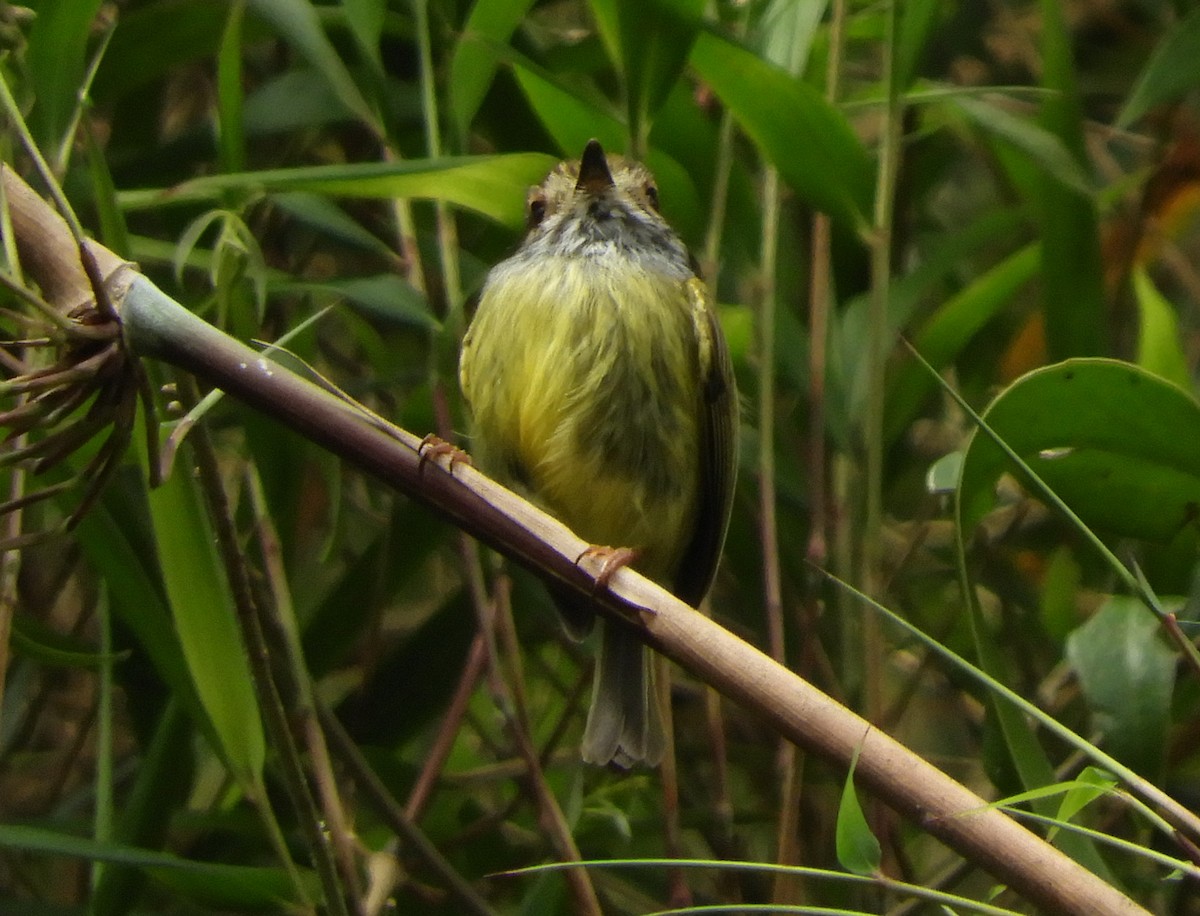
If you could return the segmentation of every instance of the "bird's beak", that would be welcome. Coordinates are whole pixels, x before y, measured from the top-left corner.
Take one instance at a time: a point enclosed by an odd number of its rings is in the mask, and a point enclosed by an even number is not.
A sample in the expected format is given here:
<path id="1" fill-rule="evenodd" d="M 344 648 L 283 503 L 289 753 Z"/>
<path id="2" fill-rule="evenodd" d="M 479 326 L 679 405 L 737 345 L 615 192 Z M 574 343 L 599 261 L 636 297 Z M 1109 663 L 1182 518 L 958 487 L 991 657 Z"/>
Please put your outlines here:
<path id="1" fill-rule="evenodd" d="M 594 196 L 614 187 L 614 182 L 610 172 L 604 151 L 601 145 L 595 138 L 587 143 L 581 158 L 576 189 Z"/>

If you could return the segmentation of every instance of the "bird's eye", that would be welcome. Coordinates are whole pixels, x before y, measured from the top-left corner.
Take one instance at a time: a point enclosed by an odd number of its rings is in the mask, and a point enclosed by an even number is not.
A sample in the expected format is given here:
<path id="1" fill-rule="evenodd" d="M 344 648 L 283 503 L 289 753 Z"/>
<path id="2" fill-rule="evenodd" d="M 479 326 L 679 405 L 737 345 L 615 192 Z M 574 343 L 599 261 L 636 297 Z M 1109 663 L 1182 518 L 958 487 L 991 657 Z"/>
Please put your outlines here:
<path id="1" fill-rule="evenodd" d="M 656 186 L 648 183 L 645 187 L 644 192 L 648 201 L 655 211 L 660 211 L 659 201 L 658 190 Z"/>
<path id="2" fill-rule="evenodd" d="M 545 198 L 541 194 L 530 195 L 527 206 L 528 210 L 527 215 L 527 224 L 528 228 L 532 229 L 538 226 L 543 220 L 545 216 L 546 206 Z"/>

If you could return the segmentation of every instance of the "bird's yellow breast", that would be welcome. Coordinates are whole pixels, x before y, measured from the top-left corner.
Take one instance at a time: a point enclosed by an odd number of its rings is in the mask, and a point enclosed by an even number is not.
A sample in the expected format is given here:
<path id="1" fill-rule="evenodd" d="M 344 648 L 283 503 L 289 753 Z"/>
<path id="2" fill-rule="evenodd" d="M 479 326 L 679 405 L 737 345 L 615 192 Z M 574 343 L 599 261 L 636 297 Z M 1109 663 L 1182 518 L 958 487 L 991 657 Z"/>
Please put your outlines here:
<path id="1" fill-rule="evenodd" d="M 671 574 L 695 521 L 700 398 L 696 334 L 682 282 L 619 258 L 544 257 L 505 264 L 491 273 L 461 353 L 460 382 L 475 419 L 475 453 L 485 470 L 536 501 L 590 542 L 641 549 L 640 569 L 661 580 Z"/>

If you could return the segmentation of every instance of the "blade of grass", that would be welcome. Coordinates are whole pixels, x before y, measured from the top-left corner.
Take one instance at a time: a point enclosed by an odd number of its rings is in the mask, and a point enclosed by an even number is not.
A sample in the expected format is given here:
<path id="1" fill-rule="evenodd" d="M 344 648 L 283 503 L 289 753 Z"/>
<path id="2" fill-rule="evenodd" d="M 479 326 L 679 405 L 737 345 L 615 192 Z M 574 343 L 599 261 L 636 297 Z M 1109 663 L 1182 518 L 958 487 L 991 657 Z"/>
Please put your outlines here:
<path id="1" fill-rule="evenodd" d="M 844 591 L 865 604 L 888 621 L 921 643 L 928 649 L 1011 706 L 1081 753 L 1099 767 L 1113 774 L 1130 792 L 1132 796 L 1146 806 L 1142 811 L 1152 825 L 1167 837 L 1178 831 L 1191 838 L 1200 827 L 1200 818 L 1157 787 L 1091 743 L 980 667 L 973 664 L 918 628 L 906 619 L 828 571 L 817 570 Z M 1029 790 L 1036 799 L 1053 795 L 1055 783 L 1051 781 Z M 1036 794 L 1043 789 L 1047 790 L 1045 795 Z"/>
<path id="2" fill-rule="evenodd" d="M 575 863 L 552 863 L 511 870 L 502 874 L 513 876 L 558 871 L 573 867 L 603 869 L 618 868 L 667 868 L 671 867 L 743 871 L 759 874 L 774 874 L 783 873 L 821 879 L 837 884 L 878 887 L 906 896 L 988 916 L 1015 916 L 1016 911 L 979 901 L 938 891 L 924 886 L 893 880 L 881 875 L 864 876 L 809 866 L 793 866 L 770 863 L 721 860 L 640 858 L 624 860 L 587 860 Z M 736 905 L 723 904 L 714 908 L 692 907 L 677 910 L 655 911 L 659 913 L 730 912 L 757 912 L 833 913 L 858 912 L 823 908 L 782 906 L 775 904 L 750 905 L 741 903 Z"/>
<path id="3" fill-rule="evenodd" d="M 1047 825 L 1053 828 L 1078 834 L 1098 843 L 1113 847 L 1134 856 L 1156 863 L 1180 875 L 1189 877 L 1193 880 L 1200 879 L 1200 869 L 1194 863 L 1166 855 L 1150 847 L 1114 836 L 1056 817 L 1049 817 L 1023 809 L 1002 806 L 1011 816 Z"/>
<path id="4" fill-rule="evenodd" d="M 387 10 L 386 0 L 341 0 L 342 10 L 351 32 L 354 36 L 358 47 L 377 77 L 385 73 L 380 46 Z"/>
<path id="5" fill-rule="evenodd" d="M 191 874 L 193 879 L 186 885 L 197 891 L 210 887 L 214 895 L 220 894 L 228 906 L 235 904 L 252 908 L 274 907 L 284 905 L 289 907 L 304 903 L 305 898 L 290 894 L 291 882 L 282 869 L 203 862 L 116 843 L 103 843 L 44 828 L 22 825 L 0 825 L 0 846 L 41 854 L 132 866 L 157 873 L 166 880 L 172 872 Z M 311 873 L 303 876 L 305 885 L 311 885 Z"/>

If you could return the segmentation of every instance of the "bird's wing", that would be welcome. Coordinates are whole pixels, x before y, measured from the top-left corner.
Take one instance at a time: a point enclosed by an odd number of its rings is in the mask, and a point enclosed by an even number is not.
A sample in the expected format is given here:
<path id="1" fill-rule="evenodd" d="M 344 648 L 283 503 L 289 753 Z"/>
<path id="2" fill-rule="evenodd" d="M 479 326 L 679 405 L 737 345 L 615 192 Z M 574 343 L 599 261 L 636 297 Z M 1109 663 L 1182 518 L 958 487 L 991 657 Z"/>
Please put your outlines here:
<path id="1" fill-rule="evenodd" d="M 719 324 L 713 299 L 706 285 L 698 277 L 685 281 L 685 290 L 691 310 L 701 374 L 698 503 L 695 527 L 675 575 L 673 591 L 680 599 L 694 606 L 698 605 L 710 588 L 719 561 L 727 530 L 736 478 L 738 439 L 738 399 L 733 369 L 724 335 Z"/>

